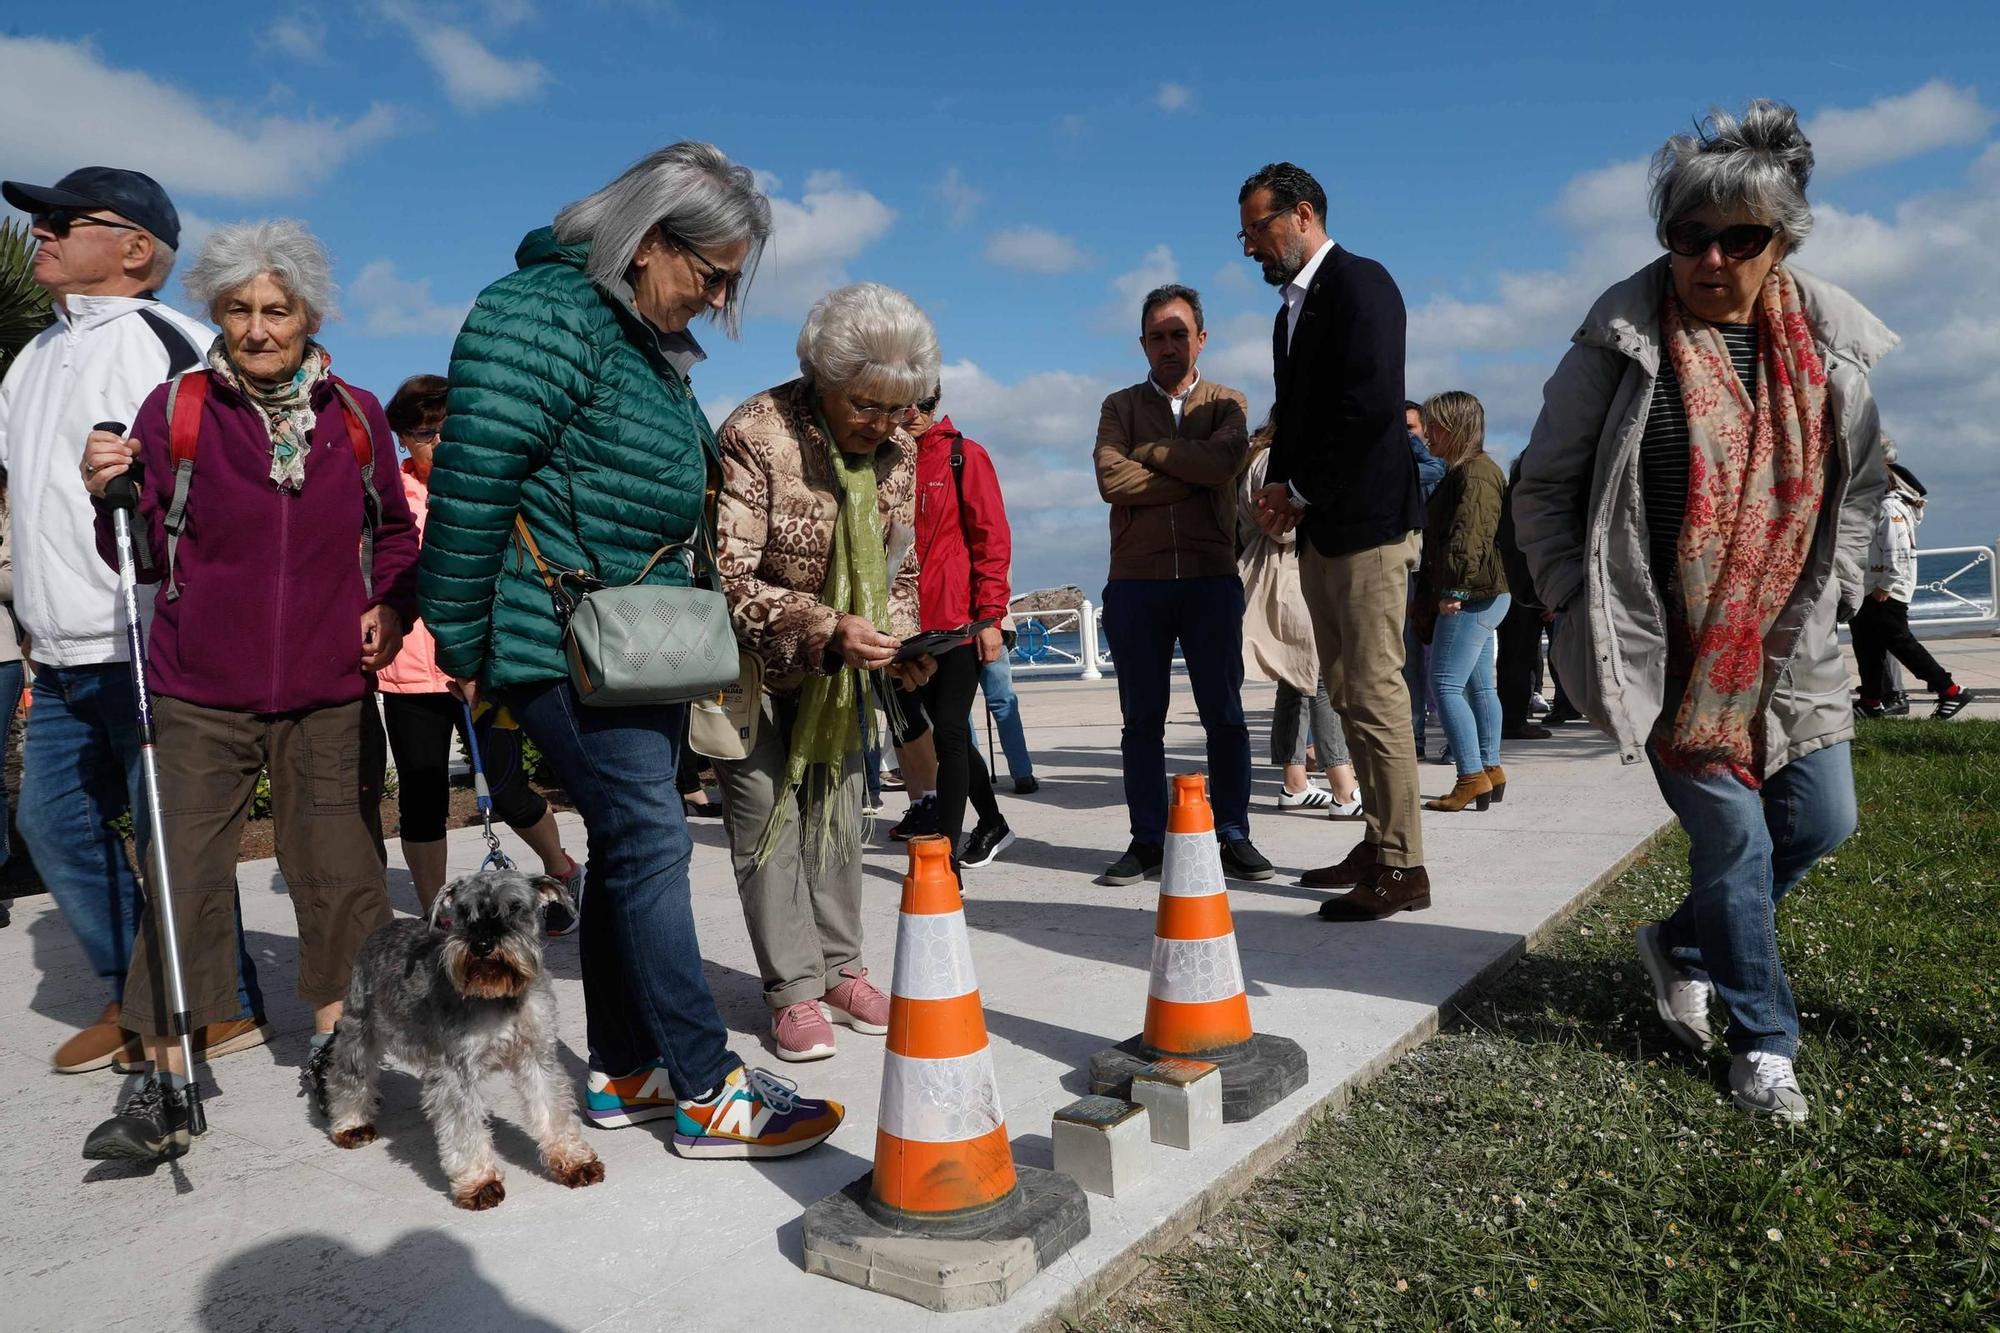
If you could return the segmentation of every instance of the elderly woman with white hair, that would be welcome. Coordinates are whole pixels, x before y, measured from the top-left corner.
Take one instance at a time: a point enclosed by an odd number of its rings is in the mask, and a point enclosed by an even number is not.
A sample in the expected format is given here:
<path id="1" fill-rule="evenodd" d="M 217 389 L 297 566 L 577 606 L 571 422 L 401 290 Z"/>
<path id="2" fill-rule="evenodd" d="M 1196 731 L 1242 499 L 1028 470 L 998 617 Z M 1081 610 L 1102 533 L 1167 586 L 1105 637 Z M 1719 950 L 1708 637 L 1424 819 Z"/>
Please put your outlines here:
<path id="1" fill-rule="evenodd" d="M 1518 538 L 1543 601 L 1562 612 L 1554 651 L 1567 693 L 1633 763 L 1644 753 L 1690 838 L 1690 893 L 1667 921 L 1640 926 L 1636 943 L 1668 1031 L 1698 1052 L 1711 1044 L 1710 999 L 1728 1011 L 1729 1082 L 1738 1108 L 1797 1122 L 1808 1112 L 1793 1066 L 1799 1042 L 1799 1015 L 1778 955 L 1774 913 L 1783 896 L 1857 825 L 1849 748 L 1854 726 L 1835 626 L 1861 603 L 1866 555 L 1886 483 L 1885 447 L 1867 374 L 1898 339 L 1846 292 L 1791 265 L 1813 222 L 1805 191 L 1814 157 L 1790 106 L 1755 100 L 1739 118 L 1717 110 L 1697 133 L 1670 137 L 1653 161 L 1652 207 L 1664 256 L 1602 295 L 1551 380 L 1523 462 L 1513 505 Z"/>
<path id="2" fill-rule="evenodd" d="M 136 529 L 143 578 L 159 584 L 146 658 L 158 740 L 161 816 L 191 1025 L 219 1022 L 238 1015 L 236 867 L 241 832 L 262 772 L 269 772 L 278 864 L 292 895 L 299 928 L 298 994 L 314 1011 L 309 1077 L 324 1065 L 360 943 L 391 917 L 383 866 L 362 811 L 360 745 L 368 675 L 392 661 L 414 613 L 418 539 L 394 463 L 394 441 L 376 398 L 337 379 L 315 336 L 333 305 L 330 265 L 323 246 L 298 222 L 279 220 L 220 227 L 208 239 L 185 281 L 190 295 L 222 330 L 200 367 L 152 391 L 127 438 L 95 431 L 86 443 L 82 480 L 98 503 L 99 552 L 114 562 L 106 487 L 141 463 Z M 187 1085 L 153 931 L 141 931 L 135 944 L 122 1012 L 156 1071 L 123 1111 L 89 1136 L 86 1157 L 156 1160 L 185 1152 L 190 1133 Z"/>
<path id="3" fill-rule="evenodd" d="M 578 692 L 564 652 L 574 595 L 606 585 L 683 585 L 693 576 L 687 561 L 660 558 L 667 547 L 700 552 L 693 564 L 713 559 L 712 495 L 721 480 L 715 440 L 688 378 L 704 352 L 687 330 L 695 317 L 717 318 L 732 335 L 772 218 L 750 172 L 707 143 L 682 141 L 656 151 L 522 240 L 515 270 L 478 296 L 452 351 L 443 435 L 432 464 L 420 592 L 438 663 L 467 696 L 503 706 L 549 762 L 587 826 L 588 861 L 580 929 L 589 1065 L 584 1114 L 601 1128 L 675 1117 L 674 1149 L 685 1157 L 774 1157 L 802 1152 L 827 1138 L 843 1118 L 839 1103 L 809 1099 L 733 1055 L 702 965 L 689 891 L 690 839 L 675 779 L 688 725 L 687 705 L 595 707 Z"/>
<path id="4" fill-rule="evenodd" d="M 775 1050 L 784 1061 L 820 1060 L 836 1053 L 830 1018 L 868 1035 L 887 1032 L 889 1003 L 862 966 L 860 816 L 863 754 L 874 719 L 872 673 L 885 672 L 907 687 L 922 683 L 936 667 L 931 657 L 896 663 L 900 640 L 918 630 L 918 584 L 914 540 L 916 446 L 905 427 L 938 381 L 941 355 L 931 322 L 909 296 L 880 284 L 857 284 L 831 291 L 812 308 L 796 343 L 801 377 L 753 396 L 722 425 L 721 571 L 740 646 L 763 662 L 763 695 L 753 743 L 741 759 L 717 759 L 735 872 L 772 1019 Z"/>

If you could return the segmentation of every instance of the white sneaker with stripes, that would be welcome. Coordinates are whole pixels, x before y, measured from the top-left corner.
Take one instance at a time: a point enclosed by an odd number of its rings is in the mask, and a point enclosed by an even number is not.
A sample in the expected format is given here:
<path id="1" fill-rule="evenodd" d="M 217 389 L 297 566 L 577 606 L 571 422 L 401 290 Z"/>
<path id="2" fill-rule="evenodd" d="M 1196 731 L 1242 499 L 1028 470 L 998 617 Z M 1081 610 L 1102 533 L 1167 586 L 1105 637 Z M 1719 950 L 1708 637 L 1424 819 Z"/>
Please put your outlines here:
<path id="1" fill-rule="evenodd" d="M 1287 789 L 1281 789 L 1277 805 L 1280 810 L 1325 810 L 1334 804 L 1333 796 L 1327 789 L 1309 779 L 1307 788 L 1301 792 L 1293 792 Z"/>

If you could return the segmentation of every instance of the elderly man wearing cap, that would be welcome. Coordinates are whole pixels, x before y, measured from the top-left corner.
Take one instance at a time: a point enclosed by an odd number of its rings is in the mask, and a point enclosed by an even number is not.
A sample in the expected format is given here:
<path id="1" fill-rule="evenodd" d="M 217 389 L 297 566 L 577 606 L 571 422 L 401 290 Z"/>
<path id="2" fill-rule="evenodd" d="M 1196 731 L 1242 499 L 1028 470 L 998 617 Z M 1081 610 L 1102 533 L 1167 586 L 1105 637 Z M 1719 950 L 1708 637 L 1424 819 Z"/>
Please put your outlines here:
<path id="1" fill-rule="evenodd" d="M 123 983 L 141 908 L 138 886 L 113 819 L 131 811 L 135 829 L 145 829 L 135 707 L 114 575 L 96 555 L 94 513 L 86 492 L 75 484 L 86 437 L 98 422 L 130 423 L 149 392 L 165 379 L 200 362 L 214 334 L 154 296 L 172 270 L 181 230 L 176 210 L 160 185 L 139 171 L 86 166 L 48 187 L 0 181 L 5 202 L 29 215 L 38 247 L 31 276 L 53 296 L 55 321 L 24 348 L 0 383 L 0 462 L 10 479 L 16 616 L 27 639 L 34 677 L 17 822 L 33 863 L 110 992 L 101 1018 L 60 1046 L 52 1060 L 58 1072 L 80 1072 L 142 1057 L 120 1024 Z M 254 970 L 240 943 L 242 1017 L 201 1029 L 195 1045 L 213 1055 L 261 1044 L 265 1036 Z"/>

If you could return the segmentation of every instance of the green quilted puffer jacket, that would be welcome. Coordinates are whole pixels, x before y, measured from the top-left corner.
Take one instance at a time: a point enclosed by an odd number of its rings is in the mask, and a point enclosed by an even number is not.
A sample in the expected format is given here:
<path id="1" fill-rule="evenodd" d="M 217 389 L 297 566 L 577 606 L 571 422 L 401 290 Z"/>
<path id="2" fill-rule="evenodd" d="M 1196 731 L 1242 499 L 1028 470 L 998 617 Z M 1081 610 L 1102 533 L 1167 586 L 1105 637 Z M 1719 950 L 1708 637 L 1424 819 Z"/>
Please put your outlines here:
<path id="1" fill-rule="evenodd" d="M 713 434 L 687 380 L 664 358 L 653 330 L 586 275 L 587 245 L 561 246 L 547 227 L 528 234 L 517 251 L 518 269 L 481 292 L 458 335 L 450 361 L 447 416 L 434 461 L 420 574 L 421 612 L 443 671 L 499 688 L 564 678 L 568 672 L 550 597 L 512 528 L 521 513 L 551 569 L 586 570 L 609 585 L 630 582 L 659 547 L 688 538 L 704 520 L 704 504 L 716 451 Z M 647 583 L 685 584 L 685 564 L 665 559 L 648 576 Z"/>

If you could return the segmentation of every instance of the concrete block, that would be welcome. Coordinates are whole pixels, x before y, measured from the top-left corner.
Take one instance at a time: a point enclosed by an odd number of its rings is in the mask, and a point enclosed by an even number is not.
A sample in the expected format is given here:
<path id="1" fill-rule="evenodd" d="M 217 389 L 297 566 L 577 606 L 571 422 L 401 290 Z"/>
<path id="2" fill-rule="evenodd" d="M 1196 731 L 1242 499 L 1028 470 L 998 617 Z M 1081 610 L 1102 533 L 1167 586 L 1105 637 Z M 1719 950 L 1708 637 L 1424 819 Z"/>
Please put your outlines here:
<path id="1" fill-rule="evenodd" d="M 1133 1187 L 1147 1174 L 1152 1136 L 1149 1112 L 1141 1105 L 1107 1097 L 1089 1095 L 1053 1113 L 1052 1134 L 1055 1170 L 1073 1178 L 1087 1191 L 1113 1198 Z"/>
<path id="2" fill-rule="evenodd" d="M 868 1175 L 810 1206 L 802 1217 L 806 1271 L 894 1296 L 942 1313 L 1001 1305 L 1051 1262 L 1090 1234 L 1088 1206 L 1078 1182 L 1061 1173 L 1016 1165 L 1017 1188 L 997 1204 L 966 1214 L 923 1220 L 886 1214 L 870 1200 Z"/>
<path id="3" fill-rule="evenodd" d="M 1200 1053 L 1197 1059 L 1219 1066 L 1223 1082 L 1223 1122 L 1236 1123 L 1253 1118 L 1306 1085 L 1308 1071 L 1306 1054 L 1296 1041 L 1258 1032 L 1251 1040 L 1238 1046 Z M 1130 1099 L 1133 1078 L 1158 1060 L 1171 1054 L 1145 1048 L 1139 1035 L 1095 1054 L 1089 1061 L 1092 1093 Z"/>
<path id="4" fill-rule="evenodd" d="M 1131 1099 L 1147 1109 L 1153 1142 L 1181 1149 L 1192 1149 L 1218 1132 L 1223 1125 L 1223 1081 L 1219 1066 L 1205 1061 L 1173 1057 L 1158 1060 L 1132 1077 Z"/>

